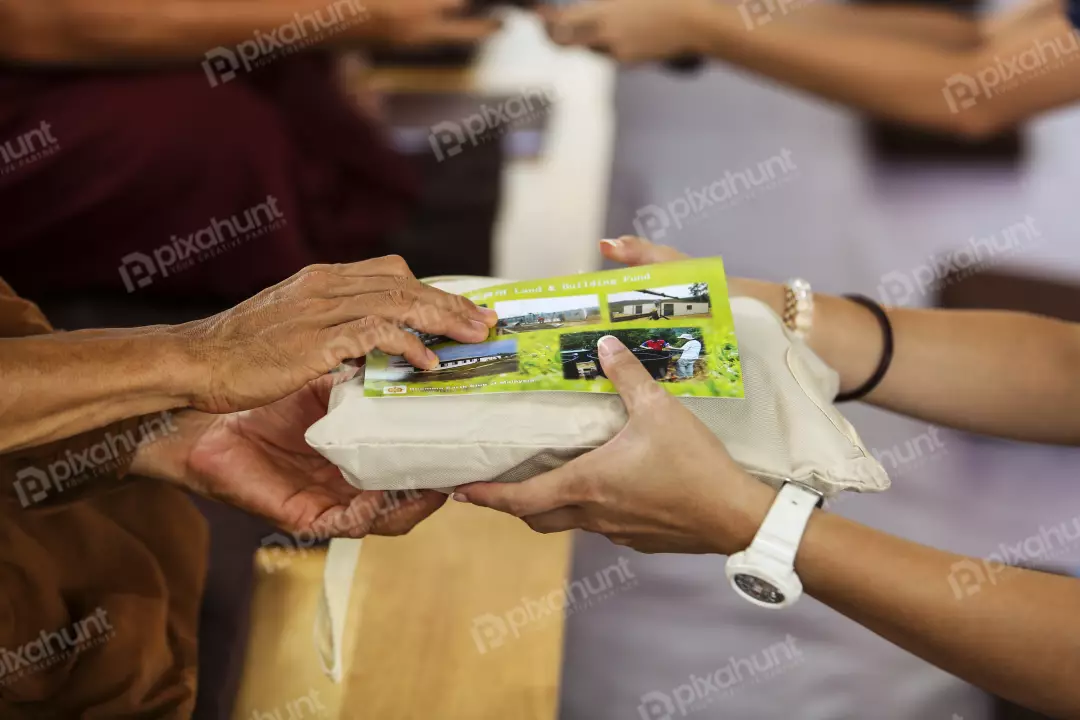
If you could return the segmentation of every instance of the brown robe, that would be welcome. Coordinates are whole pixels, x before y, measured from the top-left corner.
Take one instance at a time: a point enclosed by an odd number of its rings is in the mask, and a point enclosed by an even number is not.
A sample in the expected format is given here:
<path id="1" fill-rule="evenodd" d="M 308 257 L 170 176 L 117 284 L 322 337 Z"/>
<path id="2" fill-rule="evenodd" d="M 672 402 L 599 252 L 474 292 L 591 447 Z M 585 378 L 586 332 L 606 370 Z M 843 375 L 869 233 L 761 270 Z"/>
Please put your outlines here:
<path id="1" fill-rule="evenodd" d="M 139 433 L 168 431 L 168 416 L 131 420 L 42 447 L 0 455 L 0 641 L 0 718 L 45 718 L 188 717 L 195 700 L 197 627 L 208 540 L 204 519 L 181 490 L 167 484 L 139 478 L 137 482 L 123 482 L 132 457 L 119 437 L 139 437 Z M 0 279 L 0 339 L 52 332 L 51 326 L 35 305 L 16 297 L 9 286 Z M 36 482 L 34 478 L 66 476 L 72 458 L 96 447 L 99 454 L 111 446 L 110 462 L 97 465 L 99 472 L 80 484 Z M 36 471 L 27 480 L 27 467 Z"/>

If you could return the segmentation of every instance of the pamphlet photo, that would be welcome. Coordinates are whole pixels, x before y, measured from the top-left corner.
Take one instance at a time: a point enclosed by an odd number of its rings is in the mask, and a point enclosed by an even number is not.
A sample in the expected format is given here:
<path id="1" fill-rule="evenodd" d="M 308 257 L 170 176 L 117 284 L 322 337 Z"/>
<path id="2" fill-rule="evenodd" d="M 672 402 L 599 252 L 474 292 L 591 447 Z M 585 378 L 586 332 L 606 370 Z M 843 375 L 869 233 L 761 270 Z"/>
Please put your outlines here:
<path id="1" fill-rule="evenodd" d="M 401 356 L 390 357 L 387 367 L 377 369 L 369 367 L 367 373 L 371 380 L 394 382 L 427 382 L 461 380 L 517 372 L 519 368 L 517 341 L 514 337 L 475 344 L 456 344 L 433 349 L 439 360 L 439 366 L 431 370 L 419 370 Z"/>
<path id="2" fill-rule="evenodd" d="M 538 298 L 522 300 L 513 300 L 494 303 L 494 309 L 499 318 L 496 328 L 496 333 L 501 335 L 597 324 L 602 320 L 598 295 L 568 297 Z"/>
<path id="3" fill-rule="evenodd" d="M 684 285 L 677 285 L 609 294 L 608 299 L 612 323 L 636 320 L 655 320 L 705 318 L 711 317 L 711 310 L 708 283 L 703 282 Z"/>
<path id="4" fill-rule="evenodd" d="M 651 328 L 590 332 L 570 333 L 560 336 L 560 351 L 564 380 L 590 380 L 597 377 L 605 377 L 597 353 L 597 342 L 606 335 L 613 335 L 632 351 L 654 378 L 662 382 L 703 381 L 707 378 L 707 372 L 701 328 L 692 327 L 688 328 Z"/>

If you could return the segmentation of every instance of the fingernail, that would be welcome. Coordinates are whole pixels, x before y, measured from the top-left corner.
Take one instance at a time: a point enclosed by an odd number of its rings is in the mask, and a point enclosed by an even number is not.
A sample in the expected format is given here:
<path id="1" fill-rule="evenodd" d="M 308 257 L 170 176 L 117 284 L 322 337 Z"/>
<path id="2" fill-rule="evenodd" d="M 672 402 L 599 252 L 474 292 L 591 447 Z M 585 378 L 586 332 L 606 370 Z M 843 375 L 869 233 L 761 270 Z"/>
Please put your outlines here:
<path id="1" fill-rule="evenodd" d="M 494 310 L 487 308 L 479 308 L 484 317 L 488 327 L 493 327 L 497 323 L 498 319 L 498 314 Z"/>
<path id="2" fill-rule="evenodd" d="M 486 323 L 475 320 L 470 320 L 471 325 L 477 330 L 483 332 L 486 336 L 489 330 L 489 327 Z"/>
<path id="3" fill-rule="evenodd" d="M 614 248 L 618 248 L 620 245 L 620 241 L 616 239 L 602 239 L 601 242 L 603 244 L 607 244 Z"/>
<path id="4" fill-rule="evenodd" d="M 462 493 L 455 493 L 451 496 L 453 500 L 458 502 L 467 503 L 469 502 L 468 498 Z"/>
<path id="5" fill-rule="evenodd" d="M 433 367 L 439 364 L 439 358 L 437 354 L 429 349 L 425 349 L 425 355 L 429 366 Z"/>
<path id="6" fill-rule="evenodd" d="M 610 357 L 624 348 L 623 343 L 614 336 L 608 335 L 601 338 L 598 342 L 599 357 L 606 358 Z"/>

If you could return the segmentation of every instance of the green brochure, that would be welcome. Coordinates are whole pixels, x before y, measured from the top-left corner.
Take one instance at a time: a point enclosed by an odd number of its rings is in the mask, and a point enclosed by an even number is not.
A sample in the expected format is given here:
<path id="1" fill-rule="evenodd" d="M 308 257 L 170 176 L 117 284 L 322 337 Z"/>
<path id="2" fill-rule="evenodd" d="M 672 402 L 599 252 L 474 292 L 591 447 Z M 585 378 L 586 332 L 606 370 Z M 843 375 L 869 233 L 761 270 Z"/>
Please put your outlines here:
<path id="1" fill-rule="evenodd" d="M 402 358 L 373 352 L 366 359 L 365 395 L 381 397 L 399 397 L 525 391 L 615 392 L 597 357 L 597 340 L 611 334 L 631 349 L 647 370 L 673 395 L 743 398 L 742 377 L 733 319 L 722 260 L 715 258 L 685 261 L 508 284 L 464 294 L 476 303 L 495 310 L 500 319 L 486 342 L 465 345 L 439 336 L 419 335 L 441 360 L 437 369 L 419 370 Z"/>

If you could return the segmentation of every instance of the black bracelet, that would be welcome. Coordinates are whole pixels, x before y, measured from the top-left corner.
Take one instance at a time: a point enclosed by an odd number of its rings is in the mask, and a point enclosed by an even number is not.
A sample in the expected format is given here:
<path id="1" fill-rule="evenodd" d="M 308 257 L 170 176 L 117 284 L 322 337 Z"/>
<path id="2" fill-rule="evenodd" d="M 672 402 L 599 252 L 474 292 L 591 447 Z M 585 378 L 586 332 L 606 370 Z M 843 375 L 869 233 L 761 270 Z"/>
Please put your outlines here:
<path id="1" fill-rule="evenodd" d="M 866 382 L 854 390 L 845 393 L 841 393 L 835 398 L 835 402 L 846 402 L 861 399 L 874 390 L 881 382 L 885 376 L 891 364 L 894 351 L 894 336 L 891 323 L 886 313 L 880 304 L 865 296 L 856 294 L 848 294 L 843 297 L 868 309 L 875 317 L 881 328 L 883 339 L 883 350 L 877 368 Z"/>

